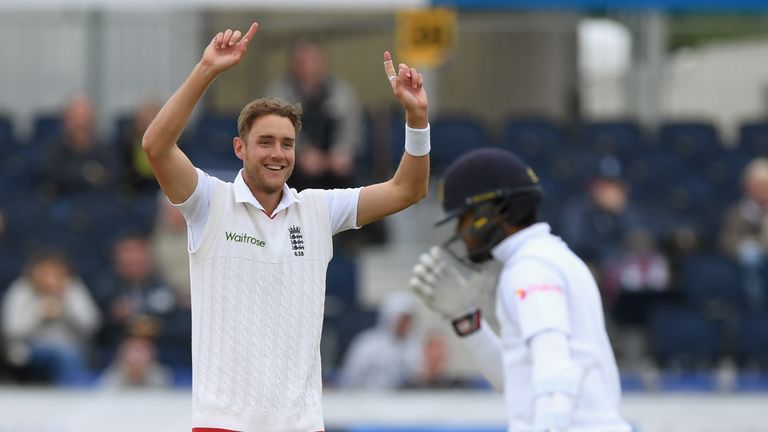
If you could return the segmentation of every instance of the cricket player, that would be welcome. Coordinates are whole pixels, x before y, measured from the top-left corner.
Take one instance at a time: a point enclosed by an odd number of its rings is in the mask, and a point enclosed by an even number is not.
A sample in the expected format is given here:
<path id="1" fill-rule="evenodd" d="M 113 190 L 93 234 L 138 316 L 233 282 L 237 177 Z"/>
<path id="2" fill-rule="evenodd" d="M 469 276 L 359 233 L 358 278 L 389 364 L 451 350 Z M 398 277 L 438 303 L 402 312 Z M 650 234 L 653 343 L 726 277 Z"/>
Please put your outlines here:
<path id="1" fill-rule="evenodd" d="M 285 184 L 294 168 L 296 139 L 301 127 L 301 108 L 275 99 L 257 99 L 244 107 L 238 119 L 238 136 L 233 138 L 233 150 L 244 166 L 232 183 L 209 176 L 194 166 L 176 144 L 194 108 L 208 86 L 219 75 L 240 62 L 259 27 L 255 22 L 245 35 L 229 29 L 214 36 L 188 78 L 162 108 L 144 135 L 143 147 L 159 183 L 169 200 L 177 205 L 187 220 L 191 278 L 193 386 L 193 431 L 312 432 L 324 430 L 321 402 L 320 338 L 323 316 L 326 268 L 332 256 L 332 234 L 359 227 L 404 209 L 424 198 L 428 190 L 429 134 L 426 97 L 421 74 L 402 63 L 396 70 L 387 51 L 384 66 L 394 96 L 406 111 L 406 151 L 392 180 L 358 189 L 306 190 L 299 193 Z"/>
<path id="2" fill-rule="evenodd" d="M 447 216 L 444 220 L 458 219 L 455 236 L 442 248 L 434 247 L 422 256 L 414 269 L 411 285 L 429 307 L 450 320 L 463 346 L 470 351 L 479 369 L 496 388 L 504 392 L 508 416 L 508 432 L 533 431 L 623 432 L 632 430 L 619 414 L 620 392 L 619 374 L 606 332 L 598 287 L 588 268 L 561 239 L 551 234 L 549 224 L 536 222 L 542 191 L 535 173 L 512 153 L 497 149 L 482 149 L 468 153 L 451 164 L 444 174 L 442 185 L 442 204 Z M 472 302 L 478 292 L 477 284 L 488 275 L 465 276 L 460 261 L 465 259 L 471 266 L 494 259 L 501 264 L 496 287 L 496 312 L 500 327 L 500 336 L 494 333 Z M 457 243 L 465 245 L 466 255 L 455 259 L 452 247 Z"/>

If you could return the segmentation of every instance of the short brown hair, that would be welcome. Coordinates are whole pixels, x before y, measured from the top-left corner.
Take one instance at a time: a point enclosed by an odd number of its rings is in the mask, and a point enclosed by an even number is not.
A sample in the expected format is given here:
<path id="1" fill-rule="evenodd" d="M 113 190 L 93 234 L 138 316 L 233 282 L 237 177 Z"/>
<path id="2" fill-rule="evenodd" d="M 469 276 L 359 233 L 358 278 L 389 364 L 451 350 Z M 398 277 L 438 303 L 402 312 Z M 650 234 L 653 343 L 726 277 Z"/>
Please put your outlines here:
<path id="1" fill-rule="evenodd" d="M 263 116 L 272 114 L 287 118 L 291 121 L 297 136 L 301 129 L 301 120 L 302 108 L 300 103 L 291 104 L 276 98 L 261 98 L 248 103 L 242 110 L 238 118 L 238 133 L 240 138 L 245 140 L 249 132 L 254 121 Z"/>

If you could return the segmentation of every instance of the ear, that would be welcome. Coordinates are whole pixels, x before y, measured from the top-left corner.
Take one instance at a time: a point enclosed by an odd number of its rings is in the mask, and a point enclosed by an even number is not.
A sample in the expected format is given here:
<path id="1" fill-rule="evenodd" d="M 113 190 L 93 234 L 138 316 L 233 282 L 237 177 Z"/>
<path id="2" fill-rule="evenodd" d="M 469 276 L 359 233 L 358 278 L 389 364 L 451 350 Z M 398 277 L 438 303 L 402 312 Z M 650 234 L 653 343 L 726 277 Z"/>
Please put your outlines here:
<path id="1" fill-rule="evenodd" d="M 236 155 L 240 160 L 244 160 L 246 151 L 246 144 L 244 140 L 243 141 L 240 137 L 236 137 L 234 138 L 233 139 L 233 147 Z"/>

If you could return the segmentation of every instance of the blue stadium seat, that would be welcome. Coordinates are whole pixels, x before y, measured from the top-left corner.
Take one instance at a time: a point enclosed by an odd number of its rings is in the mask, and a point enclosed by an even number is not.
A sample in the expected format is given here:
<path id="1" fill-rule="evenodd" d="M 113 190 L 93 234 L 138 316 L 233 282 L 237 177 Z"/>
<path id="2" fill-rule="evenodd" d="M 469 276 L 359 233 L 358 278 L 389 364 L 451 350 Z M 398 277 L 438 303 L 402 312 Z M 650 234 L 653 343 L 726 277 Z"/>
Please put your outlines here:
<path id="1" fill-rule="evenodd" d="M 0 235 L 0 299 L 3 299 L 3 294 L 13 280 L 20 276 L 22 272 L 24 264 L 24 256 L 4 237 Z"/>
<path id="2" fill-rule="evenodd" d="M 51 223 L 49 215 L 49 211 L 48 204 L 40 200 L 33 196 L 25 199 L 15 201 L 4 209 L 7 219 L 6 238 L 9 245 L 12 245 L 17 253 L 24 255 L 28 254 L 46 244 L 46 239 Z"/>
<path id="3" fill-rule="evenodd" d="M 237 129 L 236 116 L 223 116 L 208 114 L 201 117 L 194 130 L 194 136 L 190 137 L 188 145 L 183 146 L 184 151 L 196 166 L 206 170 L 210 169 L 236 171 L 242 168 L 242 163 L 234 153 L 232 141 L 238 134 Z"/>
<path id="4" fill-rule="evenodd" d="M 117 116 L 114 121 L 112 134 L 113 138 L 113 143 L 119 143 L 129 134 L 135 120 L 135 116 L 131 113 L 123 114 Z"/>
<path id="5" fill-rule="evenodd" d="M 10 118 L 4 116 L 0 116 L 0 160 L 2 160 L 4 154 L 11 148 L 16 147 L 17 141 L 12 122 Z"/>
<path id="6" fill-rule="evenodd" d="M 332 259 L 329 263 L 326 278 L 326 296 L 327 300 L 333 300 L 339 302 L 338 305 L 344 310 L 356 307 L 357 298 L 358 276 L 358 270 L 356 262 L 349 257 L 341 248 L 336 248 Z"/>
<path id="7" fill-rule="evenodd" d="M 646 140 L 638 123 L 631 120 L 614 120 L 612 121 L 602 121 L 590 122 L 584 125 L 580 139 L 582 147 L 601 155 L 608 155 L 616 157 L 624 164 L 631 162 L 648 149 Z"/>
<path id="8" fill-rule="evenodd" d="M 624 175 L 632 188 L 632 193 L 634 198 L 644 202 L 655 203 L 660 203 L 664 201 L 664 193 L 670 185 L 680 178 L 688 178 L 696 173 L 674 152 L 664 149 L 656 149 L 645 154 L 640 158 L 636 159 L 627 165 L 624 170 Z"/>
<path id="9" fill-rule="evenodd" d="M 748 154 L 734 150 L 729 150 L 724 152 L 717 158 L 709 162 L 706 168 L 705 177 L 718 192 L 713 195 L 712 205 L 717 206 L 722 206 L 731 204 L 736 201 L 741 192 L 742 179 L 744 170 L 751 158 Z"/>
<path id="10" fill-rule="evenodd" d="M 660 148 L 670 150 L 682 158 L 693 168 L 701 166 L 703 162 L 717 158 L 724 148 L 722 144 L 717 130 L 713 124 L 705 122 L 670 122 L 661 126 L 658 133 L 658 144 Z"/>
<path id="11" fill-rule="evenodd" d="M 478 148 L 492 146 L 492 142 L 489 133 L 480 123 L 470 118 L 455 116 L 445 116 L 430 122 L 432 147 L 431 154 L 432 169 L 434 173 L 439 174 L 452 162 L 467 152 Z"/>
<path id="12" fill-rule="evenodd" d="M 355 166 L 356 176 L 366 182 L 370 180 L 373 172 L 375 149 L 374 125 L 372 116 L 369 110 L 364 110 L 362 116 L 362 134 L 359 148 L 356 155 Z"/>
<path id="13" fill-rule="evenodd" d="M 690 306 L 698 309 L 712 312 L 716 314 L 732 312 L 739 310 L 744 302 L 740 268 L 728 258 L 718 254 L 699 254 L 684 258 L 680 264 L 678 275 L 678 284 L 684 293 L 686 301 Z"/>
<path id="14" fill-rule="evenodd" d="M 548 178 L 553 181 L 559 184 L 571 194 L 576 194 L 583 193 L 589 181 L 595 178 L 600 172 L 600 164 L 601 158 L 597 155 L 591 152 L 573 149 L 569 151 L 558 153 L 552 160 L 547 169 L 543 172 L 538 172 L 540 177 Z"/>
<path id="15" fill-rule="evenodd" d="M 505 123 L 499 146 L 518 155 L 537 171 L 544 171 L 557 153 L 565 150 L 566 141 L 559 127 L 548 118 L 527 118 L 511 119 Z"/>
<path id="16" fill-rule="evenodd" d="M 755 368 L 759 368 L 764 371 L 768 370 L 768 313 L 760 314 L 746 314 L 740 317 L 739 323 L 736 334 L 736 358 L 739 365 Z"/>
<path id="17" fill-rule="evenodd" d="M 738 147 L 739 151 L 744 153 L 750 157 L 756 157 L 761 156 L 768 157 L 768 122 L 764 121 L 750 122 L 742 124 L 739 130 Z"/>
<path id="18" fill-rule="evenodd" d="M 36 117 L 33 123 L 32 144 L 39 146 L 46 146 L 60 135 L 62 126 L 62 122 L 58 113 L 54 114 L 43 114 Z"/>
<path id="19" fill-rule="evenodd" d="M 378 316 L 377 312 L 373 311 L 358 309 L 353 309 L 334 317 L 326 317 L 324 324 L 324 332 L 327 331 L 333 334 L 337 345 L 334 351 L 334 358 L 328 360 L 334 365 L 339 365 L 343 359 L 346 352 L 350 344 L 356 335 L 363 331 L 376 325 Z"/>
<path id="20" fill-rule="evenodd" d="M 651 324 L 651 336 L 654 355 L 658 363 L 663 367 L 670 367 L 674 366 L 688 368 L 714 365 L 723 353 L 723 337 L 719 323 L 705 318 L 699 313 L 694 310 L 668 307 L 661 307 L 652 315 Z"/>
<path id="21" fill-rule="evenodd" d="M 711 206 L 715 190 L 711 182 L 707 181 L 703 176 L 695 173 L 680 173 L 678 177 L 668 181 L 667 185 L 659 185 L 658 194 L 663 199 L 666 206 L 689 221 L 688 225 L 700 232 L 705 232 L 715 235 L 719 227 L 720 208 Z"/>

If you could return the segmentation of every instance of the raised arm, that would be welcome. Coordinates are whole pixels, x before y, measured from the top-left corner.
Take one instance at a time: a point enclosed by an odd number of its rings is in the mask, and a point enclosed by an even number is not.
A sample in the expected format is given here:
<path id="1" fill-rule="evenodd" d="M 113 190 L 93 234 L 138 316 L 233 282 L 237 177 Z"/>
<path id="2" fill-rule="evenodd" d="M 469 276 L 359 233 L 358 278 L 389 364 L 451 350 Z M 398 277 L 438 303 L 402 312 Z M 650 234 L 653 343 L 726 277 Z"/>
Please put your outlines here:
<path id="1" fill-rule="evenodd" d="M 404 64 L 400 64 L 396 72 L 389 52 L 384 52 L 384 67 L 394 95 L 405 110 L 407 127 L 406 134 L 406 150 L 393 178 L 388 181 L 365 187 L 361 190 L 358 205 L 357 225 L 361 226 L 398 212 L 416 203 L 426 196 L 428 189 L 429 168 L 428 101 L 423 86 L 423 77 L 415 69 Z"/>
<path id="2" fill-rule="evenodd" d="M 181 86 L 165 104 L 145 132 L 142 145 L 155 175 L 163 191 L 172 203 L 179 203 L 186 201 L 193 192 L 197 184 L 197 174 L 191 162 L 177 146 L 177 142 L 188 122 L 193 109 L 208 87 L 219 74 L 239 63 L 258 28 L 258 23 L 253 23 L 244 38 L 240 31 L 227 30 L 216 35 L 207 46 L 201 59 Z"/>

